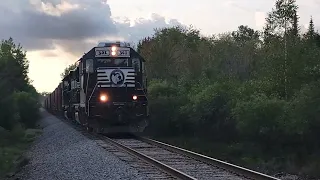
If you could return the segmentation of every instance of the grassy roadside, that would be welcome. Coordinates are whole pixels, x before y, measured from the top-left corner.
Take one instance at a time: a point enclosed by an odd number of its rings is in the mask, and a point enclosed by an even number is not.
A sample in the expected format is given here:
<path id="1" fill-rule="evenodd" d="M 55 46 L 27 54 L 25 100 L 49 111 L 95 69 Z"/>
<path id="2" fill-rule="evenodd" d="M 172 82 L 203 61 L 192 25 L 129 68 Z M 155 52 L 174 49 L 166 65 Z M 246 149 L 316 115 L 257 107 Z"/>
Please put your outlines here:
<path id="1" fill-rule="evenodd" d="M 305 155 L 303 164 L 297 163 L 293 154 L 279 155 L 270 154 L 265 152 L 257 147 L 253 144 L 245 143 L 221 143 L 211 142 L 198 138 L 186 138 L 182 137 L 168 138 L 164 138 L 158 137 L 154 139 L 186 149 L 228 162 L 271 175 L 280 174 L 293 174 L 298 175 L 300 179 L 320 179 L 320 173 L 319 171 L 320 167 L 320 155 Z"/>
<path id="2" fill-rule="evenodd" d="M 0 143 L 0 179 L 2 179 L 13 174 L 18 171 L 23 166 L 28 163 L 28 159 L 26 158 L 24 154 L 36 137 L 41 134 L 42 131 L 38 129 L 28 129 L 26 130 L 18 126 L 11 131 L 7 131 L 1 130 L 0 133 L 0 138 L 1 136 Z"/>

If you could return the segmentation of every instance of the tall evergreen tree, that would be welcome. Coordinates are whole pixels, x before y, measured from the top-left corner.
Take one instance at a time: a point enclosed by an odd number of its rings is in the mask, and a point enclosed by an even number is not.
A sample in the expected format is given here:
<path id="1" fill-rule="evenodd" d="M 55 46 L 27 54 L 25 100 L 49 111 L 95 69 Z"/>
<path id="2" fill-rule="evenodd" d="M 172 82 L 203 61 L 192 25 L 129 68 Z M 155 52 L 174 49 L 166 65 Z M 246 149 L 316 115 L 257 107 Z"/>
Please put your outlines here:
<path id="1" fill-rule="evenodd" d="M 309 25 L 307 33 L 305 34 L 305 38 L 308 40 L 314 40 L 315 34 L 316 34 L 315 31 L 313 20 L 313 19 L 311 16 L 309 23 Z"/>
<path id="2" fill-rule="evenodd" d="M 300 30 L 298 24 L 298 20 L 299 18 L 296 11 L 293 18 L 292 30 L 291 31 L 291 35 L 294 37 L 298 37 L 299 36 L 299 32 Z"/>

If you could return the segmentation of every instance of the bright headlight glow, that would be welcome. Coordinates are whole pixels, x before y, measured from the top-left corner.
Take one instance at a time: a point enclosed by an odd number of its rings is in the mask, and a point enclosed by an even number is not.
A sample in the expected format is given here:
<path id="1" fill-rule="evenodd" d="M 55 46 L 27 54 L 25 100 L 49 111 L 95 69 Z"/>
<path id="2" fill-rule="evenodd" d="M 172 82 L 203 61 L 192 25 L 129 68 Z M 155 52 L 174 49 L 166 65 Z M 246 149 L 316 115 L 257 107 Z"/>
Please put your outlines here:
<path id="1" fill-rule="evenodd" d="M 100 95 L 100 100 L 103 102 L 107 101 L 108 99 L 107 95 Z"/>
<path id="2" fill-rule="evenodd" d="M 116 51 L 117 48 L 114 46 L 112 47 L 111 48 L 112 52 Z"/>
<path id="3" fill-rule="evenodd" d="M 137 100 L 137 96 L 135 95 L 134 94 L 132 98 L 134 99 L 132 100 Z"/>
<path id="4" fill-rule="evenodd" d="M 111 55 L 115 56 L 117 54 L 115 53 L 117 52 L 113 51 L 112 50 Z"/>

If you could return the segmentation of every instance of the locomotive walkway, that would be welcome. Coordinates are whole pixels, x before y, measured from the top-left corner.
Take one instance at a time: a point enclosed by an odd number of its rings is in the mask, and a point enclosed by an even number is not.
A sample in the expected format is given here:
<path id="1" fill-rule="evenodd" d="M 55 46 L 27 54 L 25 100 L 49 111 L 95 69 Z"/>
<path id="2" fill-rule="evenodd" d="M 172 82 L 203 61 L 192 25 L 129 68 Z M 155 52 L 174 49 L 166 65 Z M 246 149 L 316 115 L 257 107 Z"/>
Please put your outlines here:
<path id="1" fill-rule="evenodd" d="M 14 179 L 33 180 L 74 180 L 100 180 L 133 179 L 151 179 L 142 174 L 139 174 L 138 170 L 130 166 L 111 153 L 100 147 L 93 141 L 89 139 L 74 129 L 44 110 L 41 110 L 42 117 L 41 124 L 43 129 L 43 133 L 35 142 L 27 155 L 30 160 L 28 164 L 14 177 Z"/>

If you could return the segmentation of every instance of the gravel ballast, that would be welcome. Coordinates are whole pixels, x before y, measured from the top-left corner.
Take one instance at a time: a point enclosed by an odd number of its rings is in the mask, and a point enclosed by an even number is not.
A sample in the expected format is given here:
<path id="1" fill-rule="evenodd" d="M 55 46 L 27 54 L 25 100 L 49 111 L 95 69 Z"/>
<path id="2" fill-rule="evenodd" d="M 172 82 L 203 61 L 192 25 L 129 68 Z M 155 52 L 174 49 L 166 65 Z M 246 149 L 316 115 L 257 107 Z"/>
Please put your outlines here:
<path id="1" fill-rule="evenodd" d="M 16 177 L 20 179 L 33 180 L 37 179 L 54 180 L 71 179 L 84 180 L 95 179 L 93 180 L 120 179 L 151 179 L 140 173 L 135 169 L 127 164 L 111 153 L 99 146 L 93 141 L 89 139 L 65 123 L 41 109 L 43 117 L 41 121 L 43 132 L 41 136 L 37 138 L 27 155 L 30 160 L 28 164 L 21 171 Z"/>

